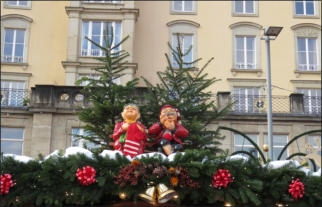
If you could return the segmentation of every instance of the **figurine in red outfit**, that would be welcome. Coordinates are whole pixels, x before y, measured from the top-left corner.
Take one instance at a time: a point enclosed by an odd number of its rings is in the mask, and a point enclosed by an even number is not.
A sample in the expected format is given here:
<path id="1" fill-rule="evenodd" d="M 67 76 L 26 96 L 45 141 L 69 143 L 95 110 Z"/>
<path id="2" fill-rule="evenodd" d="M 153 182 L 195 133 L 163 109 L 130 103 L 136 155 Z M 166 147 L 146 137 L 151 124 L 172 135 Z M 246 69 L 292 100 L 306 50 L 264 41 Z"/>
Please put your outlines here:
<path id="1" fill-rule="evenodd" d="M 124 107 L 124 109 L 122 113 L 123 121 L 116 124 L 114 130 L 113 134 L 114 144 L 114 149 L 121 151 L 126 155 L 130 155 L 132 158 L 137 155 L 144 153 L 144 150 L 147 137 L 145 131 L 145 127 L 141 124 L 136 121 L 140 118 L 139 108 L 134 104 L 129 104 Z"/>
<path id="2" fill-rule="evenodd" d="M 183 149 L 183 143 L 181 139 L 187 137 L 189 133 L 188 130 L 183 127 L 180 122 L 181 118 L 178 110 L 174 107 L 170 105 L 166 105 L 161 108 L 160 115 L 160 122 L 158 122 L 154 124 L 149 128 L 148 133 L 151 137 L 156 137 L 157 141 L 155 142 L 160 143 L 161 147 L 160 146 L 159 151 L 163 151 L 166 155 L 168 155 L 176 151 Z"/>

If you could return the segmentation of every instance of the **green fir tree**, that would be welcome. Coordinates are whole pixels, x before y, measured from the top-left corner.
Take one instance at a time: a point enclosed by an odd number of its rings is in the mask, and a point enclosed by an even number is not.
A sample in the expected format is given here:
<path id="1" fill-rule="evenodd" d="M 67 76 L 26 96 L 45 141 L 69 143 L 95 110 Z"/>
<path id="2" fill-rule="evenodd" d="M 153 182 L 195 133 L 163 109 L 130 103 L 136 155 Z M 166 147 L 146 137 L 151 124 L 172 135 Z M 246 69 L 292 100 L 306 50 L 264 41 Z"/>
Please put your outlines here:
<path id="1" fill-rule="evenodd" d="M 113 134 L 114 124 L 122 119 L 121 115 L 124 105 L 133 102 L 133 94 L 138 80 L 136 79 L 129 81 L 124 85 L 122 85 L 115 83 L 115 79 L 119 78 L 125 74 L 121 73 L 128 68 L 126 59 L 130 54 L 124 50 L 119 49 L 123 42 L 127 40 L 129 36 L 126 37 L 119 42 L 114 42 L 113 29 L 107 25 L 104 31 L 104 45 L 101 45 L 86 37 L 86 39 L 99 48 L 106 55 L 103 57 L 95 57 L 93 58 L 103 63 L 102 66 L 93 69 L 100 75 L 99 79 L 84 77 L 77 81 L 76 84 L 79 85 L 84 82 L 87 83 L 81 92 L 88 98 L 92 105 L 91 106 L 81 110 L 78 114 L 80 120 L 87 124 L 84 128 L 87 134 L 77 137 L 80 139 L 84 139 L 99 146 L 101 146 L 95 150 L 99 151 L 111 148 L 110 142 L 112 141 L 111 136 Z"/>
<path id="2" fill-rule="evenodd" d="M 171 50 L 171 55 L 165 54 L 168 65 L 165 71 L 157 72 L 160 83 L 154 85 L 143 77 L 148 89 L 145 95 L 145 105 L 141 107 L 141 114 L 142 120 L 148 127 L 159 120 L 159 113 L 162 106 L 168 104 L 178 108 L 182 117 L 182 125 L 189 130 L 189 136 L 183 140 L 185 149 L 211 149 L 214 153 L 223 151 L 219 147 L 222 138 L 217 130 L 210 130 L 206 127 L 213 121 L 218 120 L 228 113 L 229 105 L 222 110 L 217 110 L 214 98 L 214 94 L 208 89 L 220 79 L 213 77 L 209 78 L 205 70 L 214 58 L 210 58 L 199 70 L 195 67 L 201 58 L 196 59 L 191 62 L 187 62 L 186 57 L 192 51 L 192 45 L 187 49 L 182 48 L 181 37 L 178 33 L 176 46 L 173 48 L 169 42 L 168 45 Z"/>

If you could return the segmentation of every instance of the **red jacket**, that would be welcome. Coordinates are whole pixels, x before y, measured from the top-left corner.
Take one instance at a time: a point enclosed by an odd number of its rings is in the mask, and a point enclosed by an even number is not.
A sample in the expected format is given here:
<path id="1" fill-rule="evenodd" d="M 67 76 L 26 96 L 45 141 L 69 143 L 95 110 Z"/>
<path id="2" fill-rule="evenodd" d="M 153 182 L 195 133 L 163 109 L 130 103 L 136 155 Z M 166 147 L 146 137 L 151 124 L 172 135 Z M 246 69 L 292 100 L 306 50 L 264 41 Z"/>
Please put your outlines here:
<path id="1" fill-rule="evenodd" d="M 113 134 L 113 138 L 115 141 L 114 145 L 114 149 L 122 151 L 125 155 L 129 155 L 132 157 L 139 154 L 144 153 L 145 145 L 147 137 L 145 131 L 145 126 L 137 122 L 131 123 L 126 132 L 124 129 L 123 131 L 122 126 L 125 122 L 120 122 L 115 125 L 115 126 Z M 126 137 L 125 142 L 123 147 L 122 145 L 119 141 L 120 136 L 126 133 Z M 137 125 L 139 125 L 143 130 L 143 132 L 139 129 Z"/>
<path id="2" fill-rule="evenodd" d="M 178 143 L 182 145 L 183 145 L 183 142 L 180 140 L 183 138 L 187 137 L 189 133 L 189 131 L 182 126 L 183 125 L 177 123 L 175 128 L 172 132 L 173 139 Z M 148 130 L 148 134 L 154 137 L 156 136 L 157 140 L 156 143 L 158 143 L 161 141 L 162 135 L 165 129 L 163 128 L 162 124 L 158 122 L 158 123 L 153 124 Z"/>

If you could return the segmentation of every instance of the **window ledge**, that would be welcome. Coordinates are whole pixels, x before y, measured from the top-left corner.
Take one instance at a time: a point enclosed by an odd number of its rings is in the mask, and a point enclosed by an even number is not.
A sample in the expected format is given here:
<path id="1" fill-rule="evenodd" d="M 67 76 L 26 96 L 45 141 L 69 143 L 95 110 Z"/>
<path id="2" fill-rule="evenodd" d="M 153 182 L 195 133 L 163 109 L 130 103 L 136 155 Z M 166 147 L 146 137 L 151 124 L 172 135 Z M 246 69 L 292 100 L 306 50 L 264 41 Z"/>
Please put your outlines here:
<path id="1" fill-rule="evenodd" d="M 315 71 L 305 71 L 295 70 L 296 77 L 300 77 L 301 74 L 317 74 L 321 75 L 321 70 Z"/>
<path id="2" fill-rule="evenodd" d="M 4 6 L 4 8 L 9 9 L 20 9 L 27 10 L 31 10 L 31 6 L 17 6 L 9 5 L 5 3 Z"/>
<path id="3" fill-rule="evenodd" d="M 1 65 L 6 65 L 19 66 L 28 67 L 28 63 L 23 63 L 9 62 L 1 62 Z"/>
<path id="4" fill-rule="evenodd" d="M 177 11 L 171 11 L 170 14 L 173 15 L 197 15 L 197 12 L 193 11 L 191 12 Z"/>
<path id="5" fill-rule="evenodd" d="M 293 15 L 293 18 L 304 19 L 319 19 L 320 18 L 319 15 Z"/>
<path id="6" fill-rule="evenodd" d="M 100 2 L 82 2 L 82 4 L 87 5 L 117 5 L 124 6 L 124 3 L 118 3 L 104 2 L 98 3 Z"/>
<path id="7" fill-rule="evenodd" d="M 256 13 L 253 14 L 249 13 L 250 14 L 246 13 L 232 13 L 232 16 L 235 17 L 256 17 L 260 16 Z"/>
<path id="8" fill-rule="evenodd" d="M 236 76 L 237 73 L 257 73 L 257 76 L 260 77 L 262 75 L 263 71 L 262 69 L 238 69 L 232 68 L 231 71 L 234 77 L 235 76 Z"/>

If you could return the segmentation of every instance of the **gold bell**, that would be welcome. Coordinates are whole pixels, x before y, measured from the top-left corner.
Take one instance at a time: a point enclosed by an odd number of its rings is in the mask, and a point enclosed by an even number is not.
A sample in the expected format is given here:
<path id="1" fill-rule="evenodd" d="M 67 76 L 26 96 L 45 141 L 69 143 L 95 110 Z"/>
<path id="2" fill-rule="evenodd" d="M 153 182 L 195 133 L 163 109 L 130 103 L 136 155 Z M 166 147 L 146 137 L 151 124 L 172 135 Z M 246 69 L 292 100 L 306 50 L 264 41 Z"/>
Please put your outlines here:
<path id="1" fill-rule="evenodd" d="M 177 193 L 173 190 L 172 189 L 168 189 L 168 187 L 164 184 L 160 183 L 157 187 L 158 195 L 158 203 L 165 203 L 173 198 L 176 194 Z"/>
<path id="2" fill-rule="evenodd" d="M 138 196 L 145 201 L 154 205 L 156 205 L 157 204 L 156 199 L 156 188 L 157 187 L 153 186 L 148 188 L 147 189 L 144 194 L 139 194 Z"/>

